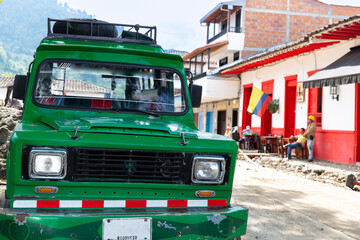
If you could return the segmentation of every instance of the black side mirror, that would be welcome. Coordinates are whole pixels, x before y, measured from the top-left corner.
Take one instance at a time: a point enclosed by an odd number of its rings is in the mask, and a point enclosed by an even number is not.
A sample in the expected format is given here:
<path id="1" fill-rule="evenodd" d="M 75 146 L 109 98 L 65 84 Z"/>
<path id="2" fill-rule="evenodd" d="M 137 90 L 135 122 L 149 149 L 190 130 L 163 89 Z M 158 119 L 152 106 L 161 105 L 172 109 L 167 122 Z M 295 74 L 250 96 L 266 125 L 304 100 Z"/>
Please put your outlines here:
<path id="1" fill-rule="evenodd" d="M 19 99 L 20 100 L 24 100 L 25 98 L 27 84 L 28 76 L 26 75 L 15 75 L 15 77 L 13 89 L 13 98 Z"/>
<path id="2" fill-rule="evenodd" d="M 186 76 L 189 81 L 189 89 L 192 105 L 193 108 L 197 108 L 200 107 L 201 103 L 202 91 L 202 86 L 198 85 L 194 85 L 193 82 L 193 75 L 191 71 L 190 70 L 186 70 Z"/>
<path id="3" fill-rule="evenodd" d="M 193 108 L 197 108 L 200 107 L 201 103 L 202 93 L 202 86 L 198 85 L 191 84 L 190 91 L 190 93 L 192 105 Z"/>

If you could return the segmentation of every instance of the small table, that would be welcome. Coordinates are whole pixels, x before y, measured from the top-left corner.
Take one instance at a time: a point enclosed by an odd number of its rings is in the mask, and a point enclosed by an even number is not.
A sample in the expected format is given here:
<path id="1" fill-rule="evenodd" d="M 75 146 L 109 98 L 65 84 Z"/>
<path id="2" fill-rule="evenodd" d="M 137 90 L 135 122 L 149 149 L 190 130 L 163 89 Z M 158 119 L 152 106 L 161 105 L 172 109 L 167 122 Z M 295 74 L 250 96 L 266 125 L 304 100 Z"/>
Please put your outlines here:
<path id="1" fill-rule="evenodd" d="M 260 138 L 262 139 L 260 140 L 265 141 L 265 152 L 268 152 L 268 145 L 269 143 L 271 144 L 272 142 L 272 146 L 276 145 L 277 147 L 278 145 L 278 137 L 270 136 L 264 136 Z M 273 147 L 272 147 L 271 151 L 269 152 L 274 152 Z"/>
<path id="2" fill-rule="evenodd" d="M 252 141 L 253 143 L 255 136 L 256 135 L 251 134 L 253 135 L 243 135 L 244 139 L 244 148 L 246 149 L 247 139 L 250 138 L 250 143 L 248 148 L 247 149 L 250 150 L 250 146 Z"/>
<path id="3" fill-rule="evenodd" d="M 290 143 L 290 141 L 291 143 L 290 138 L 282 138 L 282 142 L 284 146 L 285 142 Z"/>

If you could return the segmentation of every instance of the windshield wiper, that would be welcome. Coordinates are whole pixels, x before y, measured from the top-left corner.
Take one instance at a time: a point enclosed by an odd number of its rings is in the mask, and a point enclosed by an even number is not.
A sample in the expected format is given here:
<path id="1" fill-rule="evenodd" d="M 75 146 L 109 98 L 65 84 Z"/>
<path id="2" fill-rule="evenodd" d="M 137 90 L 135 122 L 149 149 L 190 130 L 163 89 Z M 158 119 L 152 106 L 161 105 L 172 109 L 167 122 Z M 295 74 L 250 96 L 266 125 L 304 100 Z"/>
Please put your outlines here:
<path id="1" fill-rule="evenodd" d="M 137 112 L 146 114 L 151 115 L 157 117 L 159 116 L 159 114 L 154 112 L 144 110 L 138 109 L 123 109 L 119 108 L 118 110 L 117 108 L 117 112 L 125 111 L 130 112 Z"/>

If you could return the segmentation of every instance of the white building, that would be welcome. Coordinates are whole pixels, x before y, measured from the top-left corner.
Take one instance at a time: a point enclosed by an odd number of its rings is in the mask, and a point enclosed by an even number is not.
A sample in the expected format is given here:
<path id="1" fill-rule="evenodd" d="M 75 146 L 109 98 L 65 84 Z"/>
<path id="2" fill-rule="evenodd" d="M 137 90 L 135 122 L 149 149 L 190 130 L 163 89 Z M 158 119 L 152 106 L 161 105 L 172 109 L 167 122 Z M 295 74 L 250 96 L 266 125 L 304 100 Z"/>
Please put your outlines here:
<path id="1" fill-rule="evenodd" d="M 239 61 L 221 70 L 221 75 L 228 75 L 241 76 L 241 94 L 239 108 L 239 125 L 243 127 L 249 124 L 254 131 L 262 135 L 282 135 L 286 137 L 297 134 L 300 128 L 307 128 L 307 116 L 315 115 L 317 127 L 314 157 L 320 159 L 352 164 L 360 162 L 360 56 L 360 16 L 354 16 L 310 33 L 303 38 L 285 45 L 279 46 L 244 60 Z M 276 114 L 267 113 L 260 117 L 246 113 L 251 91 L 254 87 L 261 89 L 275 99 L 279 99 L 280 109 Z"/>
<path id="2" fill-rule="evenodd" d="M 14 78 L 12 77 L 0 77 L 0 106 L 5 104 L 6 94 L 7 96 L 8 87 L 10 87 L 12 86 L 14 82 Z"/>
<path id="3" fill-rule="evenodd" d="M 186 63 L 186 67 L 192 72 L 194 76 L 195 84 L 203 86 L 202 99 L 202 106 L 198 109 L 194 109 L 195 120 L 200 130 L 221 134 L 223 135 L 226 130 L 226 124 L 230 122 L 230 126 L 236 126 L 237 122 L 240 82 L 237 76 L 223 76 L 210 74 L 210 71 L 218 68 L 234 61 L 239 60 L 240 52 L 244 47 L 244 33 L 241 32 L 242 22 L 241 9 L 245 1 L 231 1 L 220 3 L 201 19 L 200 23 L 207 27 L 206 45 L 198 48 L 182 57 Z"/>

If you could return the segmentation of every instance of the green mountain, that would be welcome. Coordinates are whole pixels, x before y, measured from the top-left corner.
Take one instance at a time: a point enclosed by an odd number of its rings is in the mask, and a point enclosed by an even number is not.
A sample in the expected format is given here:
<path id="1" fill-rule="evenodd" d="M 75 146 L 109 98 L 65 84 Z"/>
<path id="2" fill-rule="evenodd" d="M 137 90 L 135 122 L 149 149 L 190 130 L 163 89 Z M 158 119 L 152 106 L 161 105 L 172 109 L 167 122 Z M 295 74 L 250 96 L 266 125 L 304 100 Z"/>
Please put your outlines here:
<path id="1" fill-rule="evenodd" d="M 0 3 L 0 76 L 7 75 L 14 75 L 18 73 L 22 74 L 26 73 L 29 63 L 33 60 L 33 55 L 39 43 L 47 35 L 47 18 L 92 18 L 92 16 L 83 11 L 71 9 L 67 4 L 61 4 L 54 0 L 2 0 Z"/>

